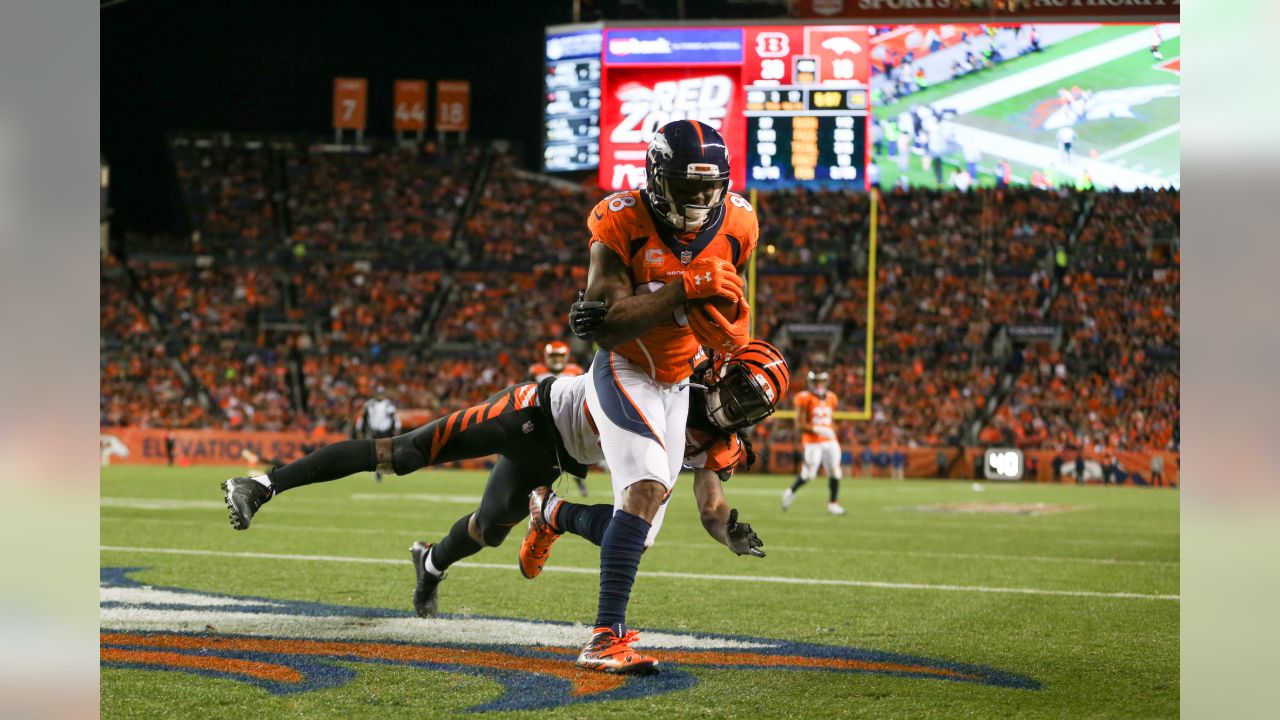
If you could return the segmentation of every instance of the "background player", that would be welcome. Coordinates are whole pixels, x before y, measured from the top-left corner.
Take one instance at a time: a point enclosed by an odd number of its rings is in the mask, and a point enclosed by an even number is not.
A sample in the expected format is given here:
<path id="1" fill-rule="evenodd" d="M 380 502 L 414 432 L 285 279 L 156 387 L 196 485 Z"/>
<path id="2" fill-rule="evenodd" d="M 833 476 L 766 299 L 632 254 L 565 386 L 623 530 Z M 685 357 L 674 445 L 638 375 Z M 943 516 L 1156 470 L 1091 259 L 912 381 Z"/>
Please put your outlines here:
<path id="1" fill-rule="evenodd" d="M 576 312 L 586 303 L 606 310 L 593 331 L 600 350 L 592 361 L 586 406 L 599 430 L 601 446 L 614 486 L 614 515 L 602 537 L 600 591 L 593 635 L 578 658 L 578 666 L 610 672 L 655 672 L 658 661 L 635 652 L 630 646 L 637 634 L 626 631 L 625 614 L 643 549 L 656 529 L 654 522 L 669 495 L 683 461 L 689 378 L 704 345 L 732 352 L 748 342 L 749 312 L 738 273 L 753 251 L 760 232 L 753 209 L 742 197 L 729 193 L 729 155 L 719 132 L 699 121 L 677 120 L 657 130 L 646 156 L 646 190 L 615 193 L 598 202 L 588 217 L 590 262 L 585 302 L 575 303 Z M 736 306 L 737 317 L 730 319 L 705 300 L 718 298 Z"/>
<path id="2" fill-rule="evenodd" d="M 571 377 L 583 375 L 584 371 L 578 364 L 569 362 L 570 347 L 565 343 L 560 341 L 550 341 L 544 347 L 544 363 L 535 363 L 529 367 L 530 378 L 535 382 L 539 382 L 549 377 Z M 582 497 L 586 497 L 590 494 L 584 477 L 575 477 L 576 484 Z"/>
<path id="3" fill-rule="evenodd" d="M 538 382 L 550 376 L 554 377 L 583 375 L 584 371 L 582 367 L 569 361 L 570 348 L 566 343 L 559 341 L 551 341 L 544 346 L 544 363 L 536 363 L 530 366 L 529 372 L 531 380 Z"/>
<path id="4" fill-rule="evenodd" d="M 395 403 L 386 396 L 385 387 L 379 386 L 374 397 L 366 403 L 355 425 L 356 437 L 374 440 L 388 438 L 400 434 L 402 425 Z M 382 475 L 381 471 L 375 470 L 375 480 L 381 483 Z"/>
<path id="5" fill-rule="evenodd" d="M 817 476 L 820 466 L 825 466 L 829 479 L 829 496 L 828 511 L 835 515 L 843 515 L 846 511 L 838 504 L 838 497 L 841 474 L 841 452 L 833 425 L 833 414 L 837 406 L 837 396 L 828 389 L 829 375 L 826 371 L 809 371 L 807 378 L 807 389 L 796 394 L 795 402 L 797 431 L 801 438 L 802 450 L 802 462 L 800 472 L 792 486 L 783 493 L 781 504 L 784 511 L 790 507 L 799 489 Z"/>

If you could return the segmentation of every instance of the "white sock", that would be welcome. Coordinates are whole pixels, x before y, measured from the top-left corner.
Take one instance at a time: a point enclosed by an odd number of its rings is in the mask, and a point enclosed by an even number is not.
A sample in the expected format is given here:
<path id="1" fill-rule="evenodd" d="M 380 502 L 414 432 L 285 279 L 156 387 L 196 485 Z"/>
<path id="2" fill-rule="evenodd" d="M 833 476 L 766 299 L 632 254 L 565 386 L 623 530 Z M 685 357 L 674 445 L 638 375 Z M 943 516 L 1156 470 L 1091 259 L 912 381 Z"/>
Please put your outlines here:
<path id="1" fill-rule="evenodd" d="M 429 573 L 437 577 L 441 577 L 444 571 L 437 568 L 432 561 L 433 548 L 426 555 L 424 559 L 424 569 Z"/>
<path id="2" fill-rule="evenodd" d="M 259 483 L 265 487 L 269 489 L 274 489 L 272 483 L 267 475 L 263 474 L 264 475 L 257 475 L 249 478 Z"/>
<path id="3" fill-rule="evenodd" d="M 555 530 L 560 530 L 551 519 L 555 514 L 555 510 L 562 501 L 561 498 L 553 493 L 550 502 L 544 504 L 542 510 L 543 520 Z"/>

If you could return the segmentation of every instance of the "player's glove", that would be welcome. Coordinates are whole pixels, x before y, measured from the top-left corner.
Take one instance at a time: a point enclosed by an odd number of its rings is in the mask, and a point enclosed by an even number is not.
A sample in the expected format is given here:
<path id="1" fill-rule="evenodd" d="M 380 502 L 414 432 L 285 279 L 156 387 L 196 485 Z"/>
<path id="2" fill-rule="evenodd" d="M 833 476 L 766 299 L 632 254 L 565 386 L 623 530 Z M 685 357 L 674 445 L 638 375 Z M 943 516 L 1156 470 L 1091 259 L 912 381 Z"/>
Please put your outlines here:
<path id="1" fill-rule="evenodd" d="M 750 555 L 763 558 L 766 554 L 762 549 L 763 543 L 748 523 L 737 523 L 738 509 L 731 509 L 727 522 L 727 531 L 728 547 L 737 555 Z"/>
<path id="2" fill-rule="evenodd" d="M 687 301 L 718 296 L 728 298 L 741 297 L 744 284 L 733 265 L 728 261 L 716 256 L 709 256 L 696 259 L 688 265 L 682 277 L 682 281 Z"/>
<path id="3" fill-rule="evenodd" d="M 608 308 L 603 301 L 588 301 L 584 300 L 585 293 L 579 290 L 577 302 L 573 303 L 569 315 L 569 323 L 571 332 L 576 336 L 585 340 L 590 340 L 595 331 L 599 328 L 608 312 Z"/>
<path id="4" fill-rule="evenodd" d="M 729 321 L 713 303 L 700 303 L 689 307 L 687 313 L 689 327 L 700 344 L 721 351 L 731 353 L 746 345 L 750 339 L 750 307 L 739 291 L 738 300 L 738 315 L 735 321 Z"/>

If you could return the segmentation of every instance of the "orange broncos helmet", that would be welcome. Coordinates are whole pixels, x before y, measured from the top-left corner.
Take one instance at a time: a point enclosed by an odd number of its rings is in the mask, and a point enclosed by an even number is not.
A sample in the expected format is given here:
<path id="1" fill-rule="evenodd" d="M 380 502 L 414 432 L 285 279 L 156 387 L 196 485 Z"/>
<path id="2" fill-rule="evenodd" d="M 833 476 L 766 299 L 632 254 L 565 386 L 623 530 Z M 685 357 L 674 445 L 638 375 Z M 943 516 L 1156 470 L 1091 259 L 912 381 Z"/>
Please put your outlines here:
<path id="1" fill-rule="evenodd" d="M 732 354 L 719 355 L 713 359 L 713 381 L 707 391 L 707 411 L 711 419 L 722 431 L 731 432 L 759 423 L 773 413 L 785 397 L 790 385 L 790 372 L 785 358 L 774 346 L 762 340 L 752 340 Z"/>

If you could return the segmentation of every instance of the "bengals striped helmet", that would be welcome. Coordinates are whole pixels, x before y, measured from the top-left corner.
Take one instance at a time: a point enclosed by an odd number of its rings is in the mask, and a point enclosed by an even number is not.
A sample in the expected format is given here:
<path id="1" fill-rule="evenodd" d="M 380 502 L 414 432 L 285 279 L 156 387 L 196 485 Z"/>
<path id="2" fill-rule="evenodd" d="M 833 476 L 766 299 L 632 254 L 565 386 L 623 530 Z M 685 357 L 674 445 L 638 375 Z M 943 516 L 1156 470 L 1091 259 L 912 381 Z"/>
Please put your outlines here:
<path id="1" fill-rule="evenodd" d="M 713 422 L 723 431 L 732 432 L 759 423 L 773 413 L 784 398 L 789 388 L 790 374 L 786 360 L 776 348 L 763 340 L 753 340 L 733 353 L 716 358 L 717 362 L 713 365 L 715 381 L 707 389 L 707 411 Z"/>

